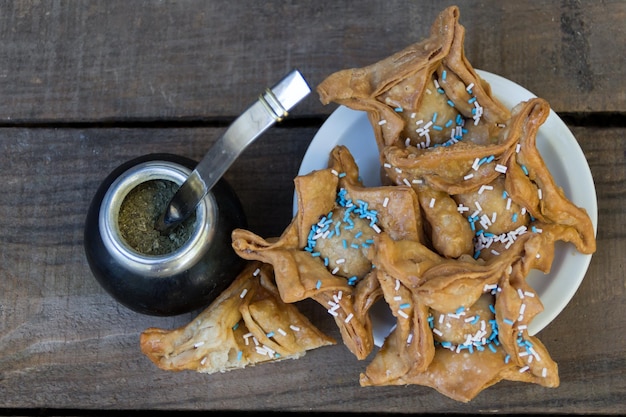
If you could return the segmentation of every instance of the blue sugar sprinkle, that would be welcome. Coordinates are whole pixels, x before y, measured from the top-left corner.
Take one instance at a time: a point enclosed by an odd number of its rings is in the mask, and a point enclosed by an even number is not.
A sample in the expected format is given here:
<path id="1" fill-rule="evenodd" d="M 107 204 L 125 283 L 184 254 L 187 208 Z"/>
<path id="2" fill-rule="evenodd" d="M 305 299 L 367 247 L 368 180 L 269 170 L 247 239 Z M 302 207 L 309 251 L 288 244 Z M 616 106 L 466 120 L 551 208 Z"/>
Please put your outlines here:
<path id="1" fill-rule="evenodd" d="M 494 314 L 496 314 L 496 312 L 495 308 L 493 304 L 490 304 L 489 307 L 490 311 Z"/>
<path id="2" fill-rule="evenodd" d="M 529 173 L 527 167 L 525 165 L 521 165 L 521 167 L 525 175 L 528 175 Z"/>
<path id="3" fill-rule="evenodd" d="M 465 310 L 465 307 L 464 306 L 460 306 L 456 311 L 455 313 L 458 315 L 461 313 Z"/>
<path id="4" fill-rule="evenodd" d="M 347 242 L 344 238 L 342 241 L 343 248 L 346 249 L 347 249 Z"/>
<path id="5" fill-rule="evenodd" d="M 275 334 L 273 331 L 268 333 L 265 335 L 269 338 L 273 337 Z"/>
<path id="6" fill-rule="evenodd" d="M 473 104 L 477 99 L 476 97 L 472 97 L 472 98 L 468 100 L 469 105 L 470 104 Z"/>
<path id="7" fill-rule="evenodd" d="M 310 254 L 314 257 L 320 257 L 321 255 L 321 253 L 319 252 L 313 252 Z"/>
<path id="8" fill-rule="evenodd" d="M 350 246 L 355 249 L 359 249 L 359 245 L 354 243 L 353 242 Z"/>
<path id="9" fill-rule="evenodd" d="M 340 178 L 346 177 L 344 176 L 348 175 L 344 172 L 341 173 L 337 176 Z"/>
<path id="10" fill-rule="evenodd" d="M 409 308 L 410 307 L 410 303 L 402 303 L 404 304 L 400 304 L 399 307 L 401 309 Z"/>
<path id="11" fill-rule="evenodd" d="M 320 289 L 322 284 L 321 280 L 318 280 L 316 284 L 316 289 L 320 290 L 318 289 Z"/>
<path id="12" fill-rule="evenodd" d="M 508 354 L 506 355 L 504 360 L 506 364 L 508 364 L 510 360 L 510 355 Z"/>
<path id="13" fill-rule="evenodd" d="M 438 93 L 443 94 L 445 93 L 443 89 L 442 88 L 438 88 L 437 91 Z"/>
<path id="14" fill-rule="evenodd" d="M 433 130 L 442 131 L 443 129 L 442 127 L 437 125 L 434 125 L 432 126 Z"/>
<path id="15" fill-rule="evenodd" d="M 502 198 L 505 199 L 508 197 L 508 194 L 506 190 L 504 190 L 502 194 Z"/>
<path id="16" fill-rule="evenodd" d="M 328 257 L 325 257 L 324 260 L 324 265 L 327 266 L 329 265 L 329 261 Z"/>
<path id="17" fill-rule="evenodd" d="M 515 222 L 517 222 L 518 216 L 518 214 L 517 213 L 513 213 L 512 217 L 512 221 Z"/>
<path id="18" fill-rule="evenodd" d="M 358 239 L 361 237 L 362 233 L 362 231 L 360 231 L 355 234 L 355 238 Z"/>
<path id="19" fill-rule="evenodd" d="M 241 350 L 239 352 L 238 350 L 237 356 L 237 360 L 240 361 L 242 359 L 243 353 Z"/>
<path id="20" fill-rule="evenodd" d="M 403 112 L 403 108 L 401 107 L 396 107 L 394 110 L 394 111 L 399 112 Z"/>
<path id="21" fill-rule="evenodd" d="M 478 315 L 476 315 L 474 319 L 474 320 L 471 321 L 471 323 L 472 325 L 477 323 L 480 319 L 480 316 Z"/>
<path id="22" fill-rule="evenodd" d="M 454 107 L 455 107 L 455 105 L 453 101 L 452 100 L 448 100 L 447 102 L 449 106 Z"/>
<path id="23" fill-rule="evenodd" d="M 236 322 L 238 323 L 234 323 L 236 324 L 232 326 L 232 330 L 236 330 L 239 326 L 239 322 Z"/>
<path id="24" fill-rule="evenodd" d="M 474 259 L 478 259 L 478 258 L 480 255 L 481 251 L 479 250 L 477 250 L 474 255 Z"/>
<path id="25" fill-rule="evenodd" d="M 444 70 L 442 72 L 442 80 L 446 80 L 447 72 L 448 71 Z"/>
<path id="26" fill-rule="evenodd" d="M 452 126 L 453 122 L 451 118 L 450 121 L 449 119 L 447 123 L 446 121 L 445 127 L 448 128 L 451 126 Z"/>
<path id="27" fill-rule="evenodd" d="M 509 325 L 513 325 L 515 323 L 512 320 L 508 319 L 504 318 L 506 319 L 503 319 L 503 321 L 504 323 Z"/>
<path id="28" fill-rule="evenodd" d="M 497 351 L 496 348 L 493 344 L 489 343 L 491 344 L 488 344 L 489 349 L 494 353 L 498 352 Z"/>
<path id="29" fill-rule="evenodd" d="M 438 114 L 436 111 L 433 115 L 432 120 L 433 123 L 437 123 L 436 122 L 438 116 Z"/>

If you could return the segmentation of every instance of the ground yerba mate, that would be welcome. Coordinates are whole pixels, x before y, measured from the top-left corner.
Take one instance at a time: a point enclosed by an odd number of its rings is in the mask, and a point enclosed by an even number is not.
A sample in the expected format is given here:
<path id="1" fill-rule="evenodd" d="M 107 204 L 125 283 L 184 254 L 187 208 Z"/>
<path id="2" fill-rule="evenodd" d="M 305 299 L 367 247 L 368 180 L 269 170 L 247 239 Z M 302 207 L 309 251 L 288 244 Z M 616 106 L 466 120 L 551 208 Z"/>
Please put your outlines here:
<path id="1" fill-rule="evenodd" d="M 119 229 L 123 238 L 129 246 L 141 254 L 154 256 L 163 255 L 173 252 L 183 246 L 189 239 L 194 231 L 196 218 L 195 213 L 167 234 L 163 234 L 154 228 L 157 219 L 163 212 L 179 187 L 175 182 L 165 180 L 152 180 L 140 184 L 128 193 L 121 205 L 118 220 Z"/>

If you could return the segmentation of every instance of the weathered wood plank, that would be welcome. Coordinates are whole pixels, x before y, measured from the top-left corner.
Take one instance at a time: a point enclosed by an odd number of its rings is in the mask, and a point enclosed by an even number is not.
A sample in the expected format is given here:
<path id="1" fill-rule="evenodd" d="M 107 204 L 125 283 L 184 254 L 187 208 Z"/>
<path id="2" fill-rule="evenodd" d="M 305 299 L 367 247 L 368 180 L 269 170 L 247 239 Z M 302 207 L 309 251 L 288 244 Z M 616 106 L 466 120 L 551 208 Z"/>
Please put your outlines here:
<path id="1" fill-rule="evenodd" d="M 90 274 L 82 248 L 83 221 L 90 199 L 100 181 L 118 164 L 139 155 L 167 150 L 198 160 L 223 129 L 50 129 L 0 128 L 0 233 L 2 244 L 0 255 L 0 405 L 11 408 L 275 410 L 370 412 L 502 412 L 617 413 L 623 411 L 626 383 L 622 375 L 626 365 L 624 342 L 626 307 L 624 256 L 626 249 L 626 213 L 623 209 L 626 193 L 626 133 L 623 128 L 572 128 L 588 159 L 596 183 L 599 206 L 598 248 L 583 284 L 565 311 L 539 335 L 560 367 L 561 387 L 554 389 L 504 382 L 490 388 L 465 406 L 424 387 L 358 387 L 358 376 L 369 361 L 359 362 L 341 345 L 310 351 L 304 358 L 215 375 L 161 372 L 139 352 L 138 333 L 150 326 L 173 328 L 191 321 L 193 313 L 171 318 L 157 318 L 135 314 L 117 304 L 100 288 Z M 226 175 L 241 197 L 253 231 L 266 236 L 279 234 L 291 219 L 292 177 L 296 175 L 301 158 L 316 128 L 274 128 L 246 151 Z M 309 301 L 298 305 L 322 330 L 338 338 L 336 329 L 323 308 Z"/>
<path id="2" fill-rule="evenodd" d="M 240 113 L 262 89 L 272 84 L 294 67 L 300 68 L 313 87 L 336 70 L 369 64 L 425 37 L 435 17 L 446 5 L 459 4 L 466 33 L 466 53 L 474 66 L 509 78 L 548 100 L 558 112 L 604 111 L 621 113 L 626 108 L 625 37 L 626 3 L 619 1 L 588 2 L 551 0 L 531 2 L 489 0 L 478 3 L 468 0 L 435 2 L 376 1 L 342 2 L 324 0 L 313 2 L 202 1 L 194 0 L 151 2 L 103 1 L 75 2 L 26 0 L 0 3 L 0 121 L 7 123 L 42 123 L 58 121 L 114 122 L 141 120 L 203 120 L 233 116 Z M 313 94 L 294 111 L 294 115 L 328 114 L 333 108 L 322 106 Z"/>

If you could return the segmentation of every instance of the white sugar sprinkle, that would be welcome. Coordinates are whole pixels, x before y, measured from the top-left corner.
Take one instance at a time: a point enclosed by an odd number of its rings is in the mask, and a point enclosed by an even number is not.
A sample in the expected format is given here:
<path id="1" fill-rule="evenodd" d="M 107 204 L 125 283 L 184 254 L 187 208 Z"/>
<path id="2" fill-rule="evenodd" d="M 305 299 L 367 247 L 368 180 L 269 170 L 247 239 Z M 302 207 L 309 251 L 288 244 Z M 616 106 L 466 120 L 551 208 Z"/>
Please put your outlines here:
<path id="1" fill-rule="evenodd" d="M 246 288 L 244 288 L 241 293 L 240 296 L 240 298 L 244 298 L 248 291 L 248 289 Z"/>
<path id="2" fill-rule="evenodd" d="M 389 202 L 389 197 L 385 197 L 384 201 L 383 202 L 383 207 L 387 207 L 387 206 Z"/>
<path id="3" fill-rule="evenodd" d="M 495 168 L 496 171 L 502 173 L 506 173 L 507 171 L 507 167 L 505 165 L 497 164 Z"/>
<path id="4" fill-rule="evenodd" d="M 482 185 L 479 190 L 478 193 L 478 194 L 482 194 L 485 190 L 493 190 L 493 186 L 487 185 Z"/>

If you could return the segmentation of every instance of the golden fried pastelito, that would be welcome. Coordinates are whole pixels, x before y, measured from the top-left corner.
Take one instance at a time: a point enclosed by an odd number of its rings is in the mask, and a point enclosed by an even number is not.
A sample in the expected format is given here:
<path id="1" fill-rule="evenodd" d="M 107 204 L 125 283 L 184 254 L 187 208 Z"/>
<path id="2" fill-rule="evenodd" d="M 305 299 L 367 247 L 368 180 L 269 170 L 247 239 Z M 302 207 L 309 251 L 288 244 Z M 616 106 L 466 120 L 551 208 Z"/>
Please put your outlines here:
<path id="1" fill-rule="evenodd" d="M 320 332 L 297 308 L 282 301 L 275 286 L 272 267 L 258 262 L 250 262 L 228 288 L 190 323 L 175 330 L 148 328 L 141 334 L 140 345 L 142 352 L 161 369 L 173 371 L 191 370 L 203 373 L 222 372 L 262 363 L 287 359 L 296 359 L 304 355 L 306 351 L 336 343 L 333 339 Z"/>
<path id="2" fill-rule="evenodd" d="M 334 102 L 356 110 L 367 111 L 380 152 L 389 145 L 427 147 L 437 144 L 450 144 L 464 139 L 476 144 L 488 144 L 496 134 L 502 123 L 509 119 L 509 110 L 493 97 L 489 84 L 480 78 L 466 58 L 464 52 L 464 27 L 458 23 L 460 13 L 458 7 L 454 6 L 444 9 L 432 25 L 429 37 L 369 66 L 342 70 L 328 76 L 316 89 L 323 104 Z"/>
<path id="3" fill-rule="evenodd" d="M 386 299 L 401 303 L 396 314 L 397 325 L 360 378 L 361 386 L 415 384 L 428 386 L 455 400 L 465 402 L 469 401 L 486 388 L 504 379 L 534 383 L 549 387 L 559 386 L 558 368 L 541 342 L 527 332 L 528 325 L 543 308 L 538 296 L 524 280 L 531 268 L 545 268 L 544 260 L 535 256 L 550 236 L 535 234 L 527 234 L 517 240 L 507 253 L 486 262 L 467 257 L 459 261 L 441 257 L 416 241 L 394 241 L 383 233 L 378 236 L 373 260 L 377 266 L 377 272 Z M 392 311 L 399 306 L 390 303 Z"/>
<path id="4" fill-rule="evenodd" d="M 474 232 L 482 231 L 494 237 L 489 241 L 501 241 L 493 247 L 485 247 L 486 243 L 474 247 L 474 254 L 486 248 L 490 250 L 479 253 L 482 258 L 489 257 L 496 246 L 502 246 L 512 236 L 511 232 L 523 233 L 529 230 L 538 232 L 550 230 L 557 240 L 572 242 L 581 253 L 589 254 L 596 251 L 595 232 L 590 218 L 584 208 L 577 207 L 564 195 L 563 191 L 555 182 L 536 146 L 538 130 L 548 117 L 550 110 L 548 103 L 540 98 L 534 98 L 513 107 L 512 116 L 500 133 L 502 139 L 496 144 L 484 146 L 459 146 L 466 144 L 458 143 L 453 146 L 421 150 L 389 146 L 384 151 L 387 175 L 397 184 L 409 182 L 416 185 L 422 207 L 433 228 L 438 227 L 437 222 L 451 221 L 429 213 L 453 199 L 458 205 L 458 215 L 463 217 Z M 454 238 L 467 233 L 465 228 L 441 230 L 443 234 L 450 233 Z M 428 203 L 423 196 L 439 192 L 441 201 L 433 197 Z M 435 246 L 438 252 L 449 256 L 443 248 Z M 476 236 L 476 240 L 487 242 L 483 236 Z M 441 167 L 451 167 L 444 171 Z"/>
<path id="5" fill-rule="evenodd" d="M 289 304 L 309 297 L 326 307 L 333 316 L 346 346 L 359 359 L 364 359 L 373 349 L 373 337 L 368 310 L 381 295 L 376 279 L 372 274 L 372 264 L 366 255 L 373 243 L 374 236 L 384 230 L 394 239 L 411 239 L 420 241 L 423 235 L 418 201 L 414 192 L 409 186 L 363 187 L 359 179 L 358 168 L 348 149 L 343 146 L 336 146 L 330 154 L 329 168 L 320 170 L 295 178 L 298 211 L 289 226 L 278 239 L 267 240 L 247 230 L 237 229 L 232 232 L 233 247 L 241 258 L 261 261 L 274 265 L 277 286 L 283 300 Z"/>

